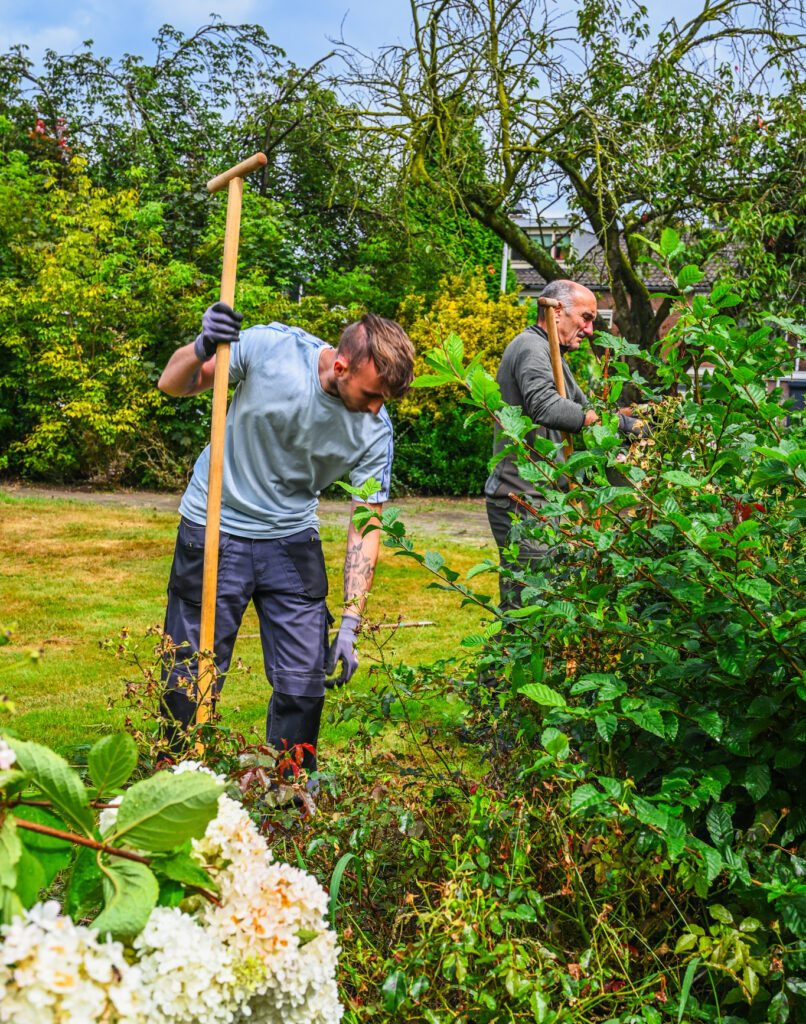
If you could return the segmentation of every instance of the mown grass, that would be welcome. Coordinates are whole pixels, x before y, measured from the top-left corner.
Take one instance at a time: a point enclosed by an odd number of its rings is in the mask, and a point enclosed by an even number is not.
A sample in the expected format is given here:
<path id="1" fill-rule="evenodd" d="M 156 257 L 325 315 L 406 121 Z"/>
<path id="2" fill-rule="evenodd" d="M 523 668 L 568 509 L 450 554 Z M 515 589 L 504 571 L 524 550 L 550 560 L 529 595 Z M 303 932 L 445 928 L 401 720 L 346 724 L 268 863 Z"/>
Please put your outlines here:
<path id="1" fill-rule="evenodd" d="M 12 727 L 25 737 L 46 743 L 63 752 L 123 726 L 123 703 L 108 711 L 107 699 L 122 696 L 124 680 L 136 678 L 135 671 L 101 648 L 101 642 L 119 635 L 124 626 L 136 640 L 151 626 L 161 624 L 177 519 L 175 514 L 144 509 L 103 507 L 84 501 L 0 496 L 0 626 L 15 624 L 14 644 L 0 649 L 0 687 L 17 705 Z M 376 634 L 385 641 L 384 657 L 393 663 L 423 664 L 461 654 L 461 637 L 478 629 L 481 616 L 476 608 L 461 608 L 456 596 L 428 588 L 430 577 L 420 566 L 383 548 L 367 613 L 372 622 L 431 619 L 435 627 Z M 259 639 L 243 635 L 258 633 L 257 617 L 250 605 L 234 653 L 251 671 L 229 673 L 221 708 L 226 724 L 244 731 L 254 728 L 262 736 L 269 689 L 263 670 Z M 324 526 L 322 536 L 330 580 L 331 608 L 337 615 L 342 586 L 342 566 L 347 523 L 347 507 L 342 527 Z M 439 550 L 462 575 L 476 562 L 493 554 L 492 546 L 430 538 L 422 546 Z M 359 646 L 360 668 L 350 685 L 353 692 L 367 692 L 378 681 L 369 674 L 378 657 L 371 639 Z M 323 752 L 340 750 L 354 731 L 353 723 L 325 724 L 319 741 Z M 37 662 L 21 662 L 21 653 L 33 649 L 42 651 Z M 416 714 L 439 715 L 443 708 L 414 709 Z M 416 511 L 406 523 L 417 536 Z"/>

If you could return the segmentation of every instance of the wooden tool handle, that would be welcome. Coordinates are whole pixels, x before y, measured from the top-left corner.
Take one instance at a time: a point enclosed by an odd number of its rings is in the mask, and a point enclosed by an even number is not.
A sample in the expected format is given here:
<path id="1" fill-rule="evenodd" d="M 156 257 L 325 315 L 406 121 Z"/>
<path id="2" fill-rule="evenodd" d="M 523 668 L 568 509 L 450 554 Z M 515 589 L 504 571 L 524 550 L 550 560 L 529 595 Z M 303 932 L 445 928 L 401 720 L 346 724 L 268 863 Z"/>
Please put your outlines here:
<path id="1" fill-rule="evenodd" d="M 230 345 L 224 342 L 217 346 L 214 376 L 203 575 L 199 648 L 200 652 L 197 681 L 197 725 L 207 721 L 214 690 L 216 670 L 212 655 L 214 648 L 215 616 L 225 431 L 227 407 Z M 219 177 L 228 179 L 228 195 L 220 294 L 220 300 L 234 308 L 235 288 L 243 189 L 243 178 L 232 173 L 240 168 L 254 169 L 255 156 Z"/>
<path id="2" fill-rule="evenodd" d="M 537 303 L 546 310 L 546 332 L 548 337 L 553 376 L 556 389 L 561 397 L 567 398 L 563 369 L 562 358 L 558 337 L 555 316 L 559 304 L 558 300 L 540 297 Z M 564 450 L 566 461 L 573 450 L 573 445 L 568 432 L 563 432 Z"/>
<path id="3" fill-rule="evenodd" d="M 566 397 L 566 390 L 562 367 L 562 361 L 555 319 L 555 311 L 559 304 L 557 300 L 540 297 L 537 303 L 546 309 L 546 324 L 549 343 L 553 376 L 556 389 L 562 397 Z"/>
<path id="4" fill-rule="evenodd" d="M 268 163 L 265 153 L 259 152 L 254 155 L 208 181 L 207 188 L 212 193 L 220 190 L 234 179 L 241 179 Z"/>

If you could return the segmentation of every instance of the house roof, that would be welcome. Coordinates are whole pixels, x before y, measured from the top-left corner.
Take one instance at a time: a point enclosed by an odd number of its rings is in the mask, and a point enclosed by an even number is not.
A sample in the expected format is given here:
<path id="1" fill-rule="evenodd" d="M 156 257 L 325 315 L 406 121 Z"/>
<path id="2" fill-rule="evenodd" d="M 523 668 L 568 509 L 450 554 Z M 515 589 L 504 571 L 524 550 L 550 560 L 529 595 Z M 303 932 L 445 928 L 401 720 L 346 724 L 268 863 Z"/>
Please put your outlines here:
<path id="1" fill-rule="evenodd" d="M 585 286 L 595 293 L 606 293 L 610 290 L 603 248 L 597 243 L 580 259 L 569 265 L 569 274 L 576 282 Z M 734 244 L 728 244 L 710 258 L 704 266 L 704 279 L 694 287 L 694 292 L 709 292 L 727 266 L 735 269 L 739 263 Z M 542 290 L 547 283 L 544 277 L 532 267 L 520 268 L 512 266 L 513 271 L 522 289 L 531 292 Z M 638 270 L 650 291 L 662 291 L 668 287 L 668 278 L 662 269 L 651 264 L 640 264 Z M 622 252 L 627 253 L 626 243 L 622 238 L 621 243 Z"/>

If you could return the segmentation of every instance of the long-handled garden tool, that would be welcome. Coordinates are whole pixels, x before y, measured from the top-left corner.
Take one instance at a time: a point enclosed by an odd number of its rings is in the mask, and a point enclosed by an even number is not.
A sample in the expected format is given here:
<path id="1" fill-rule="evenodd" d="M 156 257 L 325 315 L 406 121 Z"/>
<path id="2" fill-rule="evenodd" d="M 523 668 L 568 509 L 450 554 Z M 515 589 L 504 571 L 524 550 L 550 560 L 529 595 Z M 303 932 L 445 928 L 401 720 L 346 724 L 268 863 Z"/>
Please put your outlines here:
<path id="1" fill-rule="evenodd" d="M 562 360 L 555 319 L 555 311 L 559 304 L 558 300 L 545 297 L 538 297 L 538 304 L 545 309 L 546 329 L 549 342 L 550 353 L 554 382 L 557 390 L 561 397 L 566 398 L 566 391 L 563 373 Z M 573 451 L 573 443 L 568 432 L 562 432 L 565 457 L 566 461 Z"/>
<path id="2" fill-rule="evenodd" d="M 211 706 L 215 693 L 216 669 L 214 655 L 214 639 L 223 462 L 230 354 L 228 342 L 217 345 L 213 392 L 205 541 L 203 575 L 197 691 L 196 724 L 200 725 L 209 720 Z M 234 308 L 236 273 L 244 177 L 266 164 L 267 158 L 262 152 L 256 154 L 210 180 L 206 185 L 211 194 L 228 186 L 228 194 L 220 294 L 220 300 Z"/>

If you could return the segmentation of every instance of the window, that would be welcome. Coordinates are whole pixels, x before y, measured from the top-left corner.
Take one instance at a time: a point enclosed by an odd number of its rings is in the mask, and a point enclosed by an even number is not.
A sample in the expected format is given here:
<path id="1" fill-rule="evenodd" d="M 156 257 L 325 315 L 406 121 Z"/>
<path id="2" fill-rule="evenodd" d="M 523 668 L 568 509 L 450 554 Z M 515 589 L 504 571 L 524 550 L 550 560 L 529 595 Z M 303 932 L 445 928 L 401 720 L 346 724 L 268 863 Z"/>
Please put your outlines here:
<path id="1" fill-rule="evenodd" d="M 789 380 L 789 396 L 793 401 L 793 410 L 801 410 L 806 408 L 806 380 Z"/>
<path id="2" fill-rule="evenodd" d="M 605 309 L 598 308 L 597 311 L 597 315 L 605 324 L 609 328 L 611 328 L 613 324 L 613 308 Z"/>
<path id="3" fill-rule="evenodd" d="M 571 233 L 560 230 L 549 230 L 541 231 L 528 227 L 524 229 L 529 237 L 548 251 L 552 257 L 560 263 L 566 262 L 571 254 Z M 523 264 L 527 262 L 522 254 L 516 248 L 510 248 L 510 259 L 513 264 Z"/>
<path id="4" fill-rule="evenodd" d="M 545 235 L 546 241 L 542 244 L 547 248 L 554 259 L 561 263 L 565 262 L 570 257 L 571 243 L 570 233 L 561 234 L 554 232 L 550 237 Z"/>

